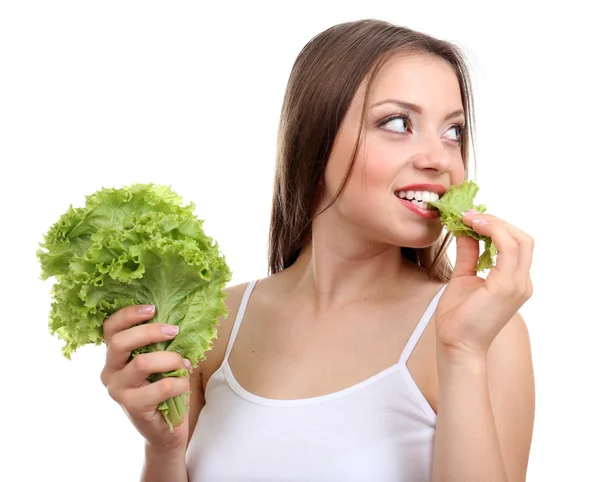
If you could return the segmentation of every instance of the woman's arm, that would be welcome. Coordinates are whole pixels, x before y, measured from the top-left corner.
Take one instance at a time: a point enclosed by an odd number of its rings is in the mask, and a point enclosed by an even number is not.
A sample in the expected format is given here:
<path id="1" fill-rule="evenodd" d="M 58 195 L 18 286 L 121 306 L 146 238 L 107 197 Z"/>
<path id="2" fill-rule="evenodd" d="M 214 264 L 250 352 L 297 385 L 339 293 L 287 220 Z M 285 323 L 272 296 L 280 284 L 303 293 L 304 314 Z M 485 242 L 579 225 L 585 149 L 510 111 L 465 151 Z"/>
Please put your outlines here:
<path id="1" fill-rule="evenodd" d="M 141 478 L 141 482 L 188 482 L 187 472 L 185 460 L 185 448 L 181 448 L 173 452 L 157 451 L 146 445 L 145 454 L 145 463 L 143 467 Z"/>
<path id="2" fill-rule="evenodd" d="M 439 347 L 437 352 L 439 383 L 438 412 L 434 451 L 433 482 L 525 482 L 533 427 L 535 398 L 531 352 L 527 327 L 518 313 L 502 330 L 493 341 L 485 358 L 448 353 Z"/>
<path id="3" fill-rule="evenodd" d="M 203 362 L 201 361 L 196 369 L 193 370 L 190 376 L 190 381 L 191 393 L 189 399 L 189 410 L 184 420 L 184 423 L 189 423 L 189 431 L 186 446 L 169 451 L 154 448 L 147 444 L 145 447 L 145 461 L 140 480 L 143 482 L 188 482 L 186 463 L 186 451 L 194 431 L 201 410 L 205 403 L 202 375 Z"/>
<path id="4" fill-rule="evenodd" d="M 213 340 L 211 349 L 206 352 L 206 359 L 200 361 L 197 368 L 193 370 L 190 376 L 190 382 L 191 392 L 189 400 L 189 413 L 186 417 L 186 423 L 189 418 L 189 430 L 186 447 L 172 452 L 167 452 L 146 446 L 146 455 L 141 477 L 141 482 L 188 482 L 186 463 L 186 451 L 198 422 L 200 412 L 205 404 L 205 394 L 204 390 L 205 384 L 222 363 L 238 309 L 246 287 L 248 283 L 225 287 L 227 314 L 224 318 L 219 318 L 218 328 L 218 337 Z"/>

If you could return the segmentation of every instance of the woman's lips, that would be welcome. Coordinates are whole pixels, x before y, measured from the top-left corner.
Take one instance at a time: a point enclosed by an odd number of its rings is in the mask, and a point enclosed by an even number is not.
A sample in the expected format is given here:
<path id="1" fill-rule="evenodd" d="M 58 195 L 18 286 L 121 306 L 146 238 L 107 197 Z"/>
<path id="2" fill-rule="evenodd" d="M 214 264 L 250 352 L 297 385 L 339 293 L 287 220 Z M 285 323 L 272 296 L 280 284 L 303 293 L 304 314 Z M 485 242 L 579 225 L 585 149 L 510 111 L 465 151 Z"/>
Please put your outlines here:
<path id="1" fill-rule="evenodd" d="M 405 199 L 397 198 L 401 203 L 416 214 L 424 218 L 429 219 L 436 219 L 440 217 L 440 212 L 436 209 L 425 209 L 421 208 L 414 204 L 410 201 Z"/>

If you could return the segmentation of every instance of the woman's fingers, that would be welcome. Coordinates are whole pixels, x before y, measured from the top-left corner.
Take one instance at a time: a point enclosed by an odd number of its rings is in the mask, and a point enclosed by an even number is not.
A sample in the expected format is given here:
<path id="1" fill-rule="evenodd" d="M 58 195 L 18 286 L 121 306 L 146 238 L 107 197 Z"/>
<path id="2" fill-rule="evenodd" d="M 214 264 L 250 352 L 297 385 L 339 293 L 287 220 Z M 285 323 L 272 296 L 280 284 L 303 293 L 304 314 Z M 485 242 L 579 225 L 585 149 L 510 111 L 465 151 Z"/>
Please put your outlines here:
<path id="1" fill-rule="evenodd" d="M 129 413 L 138 413 L 142 414 L 147 413 L 155 413 L 159 404 L 167 399 L 172 398 L 190 391 L 190 382 L 189 378 L 183 377 L 167 377 L 153 383 L 149 383 L 142 387 L 136 388 L 125 389 L 119 392 L 118 400 Z"/>
<path id="2" fill-rule="evenodd" d="M 490 237 L 498 249 L 498 253 L 496 263 L 496 270 L 508 276 L 514 275 L 518 265 L 518 252 L 519 246 L 511 234 L 506 229 L 506 223 L 495 217 L 488 215 L 478 215 L 471 219 L 471 225 L 476 232 Z"/>
<path id="3" fill-rule="evenodd" d="M 116 333 L 112 336 L 108 344 L 106 358 L 106 364 L 108 369 L 118 370 L 128 363 L 132 350 L 151 344 L 172 339 L 178 334 L 178 327 L 175 325 L 151 323 L 132 327 Z"/>
<path id="4" fill-rule="evenodd" d="M 134 305 L 122 309 L 114 313 L 104 322 L 103 329 L 105 341 L 107 345 L 106 360 L 105 365 L 101 373 L 101 381 L 106 386 L 112 383 L 113 376 L 127 365 L 130 359 L 132 351 L 150 344 L 172 339 L 177 335 L 178 327 L 173 325 L 153 323 L 143 323 L 154 316 L 153 307 L 146 305 Z"/>
<path id="5" fill-rule="evenodd" d="M 155 314 L 140 312 L 138 304 L 121 309 L 110 316 L 104 323 L 104 336 L 107 346 L 106 361 L 101 374 L 101 379 L 111 398 L 121 405 L 138 430 L 148 442 L 158 446 L 173 445 L 180 446 L 187 438 L 188 428 L 185 421 L 181 428 L 169 432 L 158 407 L 160 403 L 168 399 L 190 392 L 190 379 L 191 363 L 183 359 L 179 352 L 163 351 L 142 352 L 131 358 L 132 352 L 157 342 L 162 342 L 176 338 L 177 326 L 158 323 L 146 323 Z M 162 378 L 161 373 L 172 374 Z M 169 327 L 176 330 L 169 331 Z"/>
<path id="6" fill-rule="evenodd" d="M 534 246 L 534 239 L 526 233 L 511 225 L 508 225 L 508 229 L 516 240 L 520 247 L 519 254 L 518 268 L 522 275 L 529 275 L 532 263 Z"/>
<path id="7" fill-rule="evenodd" d="M 164 373 L 180 369 L 190 370 L 191 366 L 188 361 L 176 352 L 161 351 L 139 354 L 123 369 L 119 375 L 120 380 L 119 383 L 124 387 L 138 387 L 144 385 L 151 374 Z"/>
<path id="8" fill-rule="evenodd" d="M 151 305 L 132 305 L 118 310 L 106 319 L 103 324 L 103 333 L 104 339 L 107 345 L 110 345 L 113 336 L 117 333 L 141 323 L 150 319 L 154 316 L 154 307 Z"/>
<path id="9" fill-rule="evenodd" d="M 523 291 L 529 291 L 530 280 L 529 273 L 532 261 L 532 256 L 534 243 L 531 237 L 519 229 L 496 217 L 486 214 L 464 216 L 464 223 L 472 227 L 477 233 L 490 237 L 498 249 L 496 265 L 488 277 L 493 282 L 495 278 L 500 277 L 505 289 L 517 288 Z"/>
<path id="10" fill-rule="evenodd" d="M 463 276 L 476 276 L 476 268 L 479 255 L 479 241 L 469 236 L 456 236 L 457 253 L 455 266 L 452 277 L 457 278 Z"/>
<path id="11" fill-rule="evenodd" d="M 109 380 L 107 387 L 110 396 L 116 401 L 123 404 L 125 394 L 133 390 L 160 382 L 149 383 L 148 377 L 153 374 L 170 372 L 181 369 L 189 370 L 191 365 L 185 360 L 178 353 L 165 351 L 157 351 L 159 352 L 146 353 L 138 355 L 121 370 L 115 373 Z M 185 378 L 186 380 L 190 377 L 165 377 L 168 379 Z M 166 382 L 160 386 L 170 386 L 170 382 Z"/>

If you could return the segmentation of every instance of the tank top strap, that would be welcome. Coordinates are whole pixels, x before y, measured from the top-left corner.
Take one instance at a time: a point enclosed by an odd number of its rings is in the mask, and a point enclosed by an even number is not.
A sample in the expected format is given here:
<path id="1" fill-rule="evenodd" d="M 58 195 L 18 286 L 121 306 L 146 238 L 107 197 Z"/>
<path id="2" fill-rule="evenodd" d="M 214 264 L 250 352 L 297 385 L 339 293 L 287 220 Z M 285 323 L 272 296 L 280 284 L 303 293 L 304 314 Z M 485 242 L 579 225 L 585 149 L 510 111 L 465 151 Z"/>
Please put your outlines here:
<path id="1" fill-rule="evenodd" d="M 227 361 L 233 346 L 238 333 L 248 304 L 249 298 L 258 280 L 252 280 L 247 286 L 244 293 L 233 325 L 232 330 L 225 354 L 224 361 Z"/>
<path id="2" fill-rule="evenodd" d="M 399 362 L 406 364 L 415 347 L 437 307 L 438 302 L 447 285 L 448 284 L 444 284 L 431 301 L 416 326 L 401 354 Z"/>

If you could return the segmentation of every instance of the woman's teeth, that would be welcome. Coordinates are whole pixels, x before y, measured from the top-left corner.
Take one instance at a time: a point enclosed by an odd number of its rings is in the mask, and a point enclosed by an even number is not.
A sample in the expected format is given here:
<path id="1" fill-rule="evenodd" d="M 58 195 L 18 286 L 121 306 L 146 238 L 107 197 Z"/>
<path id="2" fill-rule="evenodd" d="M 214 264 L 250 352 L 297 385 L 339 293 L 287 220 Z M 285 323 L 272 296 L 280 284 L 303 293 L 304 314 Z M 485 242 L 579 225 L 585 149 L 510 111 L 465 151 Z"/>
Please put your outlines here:
<path id="1" fill-rule="evenodd" d="M 422 201 L 412 200 L 411 203 L 423 209 L 434 209 L 432 206 L 427 203 Z"/>
<path id="2" fill-rule="evenodd" d="M 435 201 L 439 200 L 439 194 L 431 192 L 425 191 L 401 191 L 395 193 L 397 197 L 408 200 L 412 203 L 419 207 L 423 209 L 435 209 L 427 201 Z"/>

